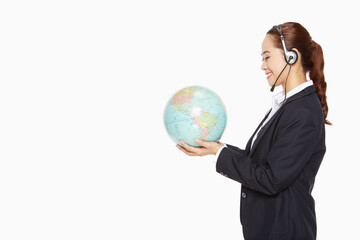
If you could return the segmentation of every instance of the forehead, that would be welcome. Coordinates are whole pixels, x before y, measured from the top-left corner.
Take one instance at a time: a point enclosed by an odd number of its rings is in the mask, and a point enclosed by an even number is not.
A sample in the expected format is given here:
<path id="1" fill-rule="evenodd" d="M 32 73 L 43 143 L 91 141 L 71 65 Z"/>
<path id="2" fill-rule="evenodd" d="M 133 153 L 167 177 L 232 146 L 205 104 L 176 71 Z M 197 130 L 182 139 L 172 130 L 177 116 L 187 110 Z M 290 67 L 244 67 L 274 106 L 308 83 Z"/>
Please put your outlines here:
<path id="1" fill-rule="evenodd" d="M 267 34 L 264 39 L 262 43 L 262 54 L 265 51 L 270 51 L 275 50 L 274 42 L 273 41 L 273 37 L 271 35 Z"/>

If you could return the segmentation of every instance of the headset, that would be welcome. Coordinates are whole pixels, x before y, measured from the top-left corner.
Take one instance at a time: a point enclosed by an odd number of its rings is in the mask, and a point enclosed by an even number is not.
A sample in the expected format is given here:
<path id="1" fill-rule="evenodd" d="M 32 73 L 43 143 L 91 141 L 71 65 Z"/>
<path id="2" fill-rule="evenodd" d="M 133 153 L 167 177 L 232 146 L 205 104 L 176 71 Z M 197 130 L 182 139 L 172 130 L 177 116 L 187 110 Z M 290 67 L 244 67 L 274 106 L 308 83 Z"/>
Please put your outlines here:
<path id="1" fill-rule="evenodd" d="M 297 61 L 298 57 L 297 53 L 295 51 L 291 50 L 287 50 L 285 43 L 284 38 L 282 31 L 282 24 L 278 25 L 273 26 L 279 34 L 281 39 L 282 44 L 284 51 L 284 56 L 286 61 L 289 65 L 293 65 Z"/>

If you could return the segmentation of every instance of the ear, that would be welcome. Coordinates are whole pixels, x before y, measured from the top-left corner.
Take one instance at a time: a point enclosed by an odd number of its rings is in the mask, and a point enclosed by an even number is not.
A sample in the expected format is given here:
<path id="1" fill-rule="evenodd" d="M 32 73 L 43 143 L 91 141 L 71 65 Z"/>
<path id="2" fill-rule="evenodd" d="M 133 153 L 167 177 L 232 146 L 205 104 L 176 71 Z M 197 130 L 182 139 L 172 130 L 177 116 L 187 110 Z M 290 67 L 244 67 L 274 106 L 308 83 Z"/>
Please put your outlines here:
<path id="1" fill-rule="evenodd" d="M 296 52 L 299 58 L 300 58 L 300 54 L 301 55 L 299 51 L 297 50 L 299 49 L 293 48 L 291 50 Z"/>
<path id="2" fill-rule="evenodd" d="M 291 50 L 296 52 L 298 55 L 299 57 L 300 53 L 296 48 L 292 48 Z"/>

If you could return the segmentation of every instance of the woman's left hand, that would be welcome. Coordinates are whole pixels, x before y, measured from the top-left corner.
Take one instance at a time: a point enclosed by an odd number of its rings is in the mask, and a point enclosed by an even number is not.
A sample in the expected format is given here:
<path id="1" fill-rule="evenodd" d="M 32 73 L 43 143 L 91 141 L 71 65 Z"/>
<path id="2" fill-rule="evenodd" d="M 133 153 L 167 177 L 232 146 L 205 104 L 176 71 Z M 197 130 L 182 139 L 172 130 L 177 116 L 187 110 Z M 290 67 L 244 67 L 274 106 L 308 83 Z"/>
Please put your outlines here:
<path id="1" fill-rule="evenodd" d="M 199 139 L 194 139 L 196 140 L 194 141 L 202 147 L 193 147 L 188 145 L 182 141 L 179 142 L 185 147 L 183 147 L 179 145 L 177 145 L 177 148 L 186 154 L 190 156 L 204 156 L 212 154 L 212 155 L 216 155 L 217 151 L 223 146 L 223 144 L 219 142 L 206 142 Z"/>

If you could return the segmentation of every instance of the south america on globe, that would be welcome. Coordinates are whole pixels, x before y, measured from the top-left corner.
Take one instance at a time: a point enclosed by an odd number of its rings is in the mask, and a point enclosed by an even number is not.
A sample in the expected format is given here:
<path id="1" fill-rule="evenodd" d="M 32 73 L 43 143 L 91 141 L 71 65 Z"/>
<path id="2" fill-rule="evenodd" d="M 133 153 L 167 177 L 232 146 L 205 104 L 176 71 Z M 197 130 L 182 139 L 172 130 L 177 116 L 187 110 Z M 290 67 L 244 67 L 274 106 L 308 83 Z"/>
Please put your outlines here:
<path id="1" fill-rule="evenodd" d="M 164 113 L 164 121 L 167 132 L 173 141 L 178 144 L 181 145 L 179 141 L 182 140 L 187 144 L 194 147 L 201 147 L 193 140 L 197 138 L 207 142 L 215 142 L 220 139 L 225 129 L 227 119 L 226 116 L 226 110 L 224 105 L 216 93 L 205 87 L 199 86 L 190 86 L 177 91 L 170 99 L 167 104 Z"/>

